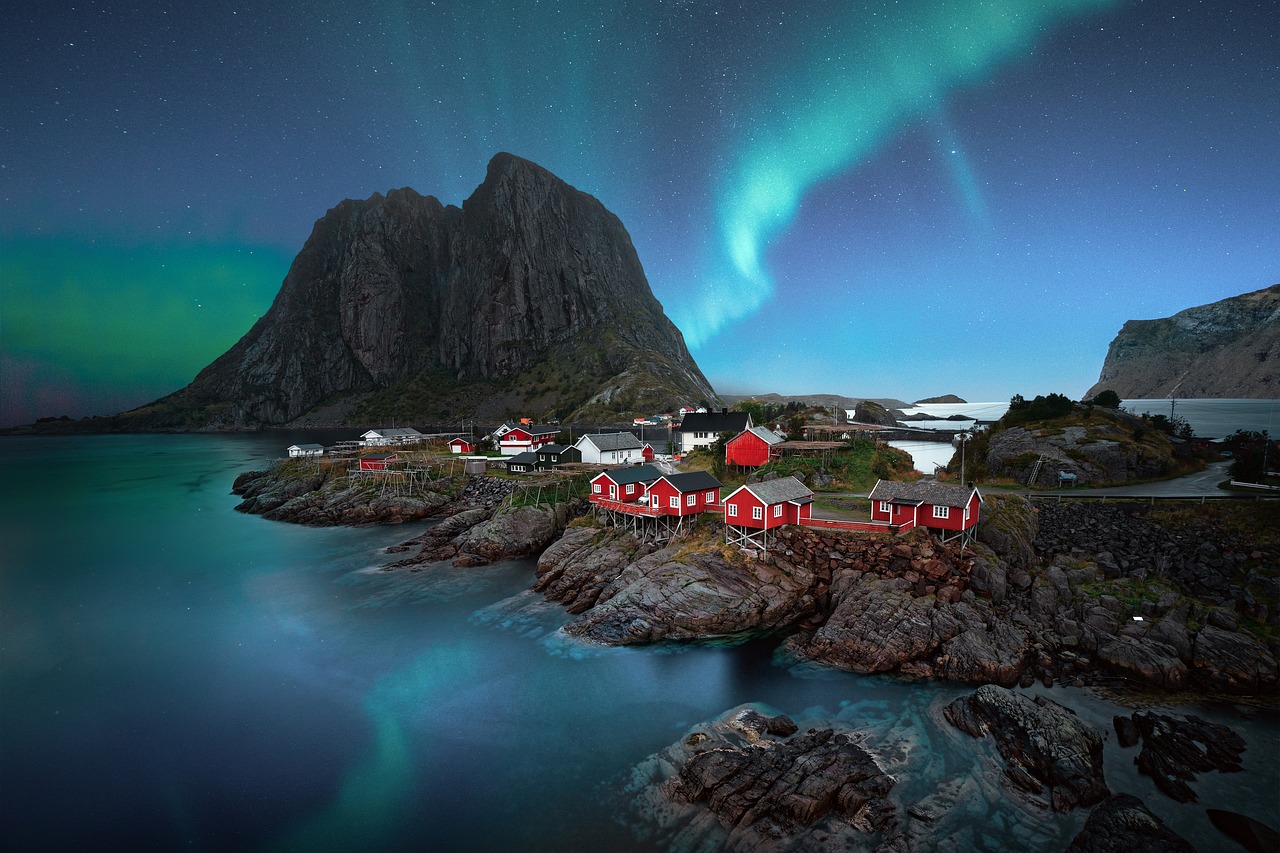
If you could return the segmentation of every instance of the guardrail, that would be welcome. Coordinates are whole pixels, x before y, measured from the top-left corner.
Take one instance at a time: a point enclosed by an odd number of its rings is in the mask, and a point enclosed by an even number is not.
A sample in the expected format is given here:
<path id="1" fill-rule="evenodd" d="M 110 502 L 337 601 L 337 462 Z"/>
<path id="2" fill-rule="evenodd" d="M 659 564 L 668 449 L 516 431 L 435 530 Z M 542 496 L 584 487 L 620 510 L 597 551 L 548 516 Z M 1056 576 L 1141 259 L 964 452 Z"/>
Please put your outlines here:
<path id="1" fill-rule="evenodd" d="M 1208 495 L 1190 496 L 1168 495 L 1149 495 L 1062 493 L 1027 493 L 1027 500 L 1052 502 L 1075 501 L 1095 501 L 1105 504 L 1109 500 L 1114 503 L 1147 502 L 1152 505 L 1158 502 L 1178 502 L 1203 504 L 1214 502 L 1240 501 L 1244 502 L 1273 501 L 1280 500 L 1280 494 L 1274 495 Z"/>

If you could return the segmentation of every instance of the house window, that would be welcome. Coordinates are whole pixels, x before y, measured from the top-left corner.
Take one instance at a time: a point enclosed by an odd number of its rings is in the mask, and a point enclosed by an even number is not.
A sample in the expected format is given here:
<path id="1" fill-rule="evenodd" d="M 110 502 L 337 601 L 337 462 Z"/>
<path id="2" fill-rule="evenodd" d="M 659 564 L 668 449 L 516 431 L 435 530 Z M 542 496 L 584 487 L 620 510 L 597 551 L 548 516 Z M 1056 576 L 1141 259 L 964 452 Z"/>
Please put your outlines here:
<path id="1" fill-rule="evenodd" d="M 686 498 L 686 506 L 694 506 L 696 502 L 696 495 L 691 493 Z"/>
<path id="2" fill-rule="evenodd" d="M 738 514 L 738 509 L 737 505 L 732 504 L 728 504 L 727 509 L 727 515 L 730 517 L 736 517 Z"/>
<path id="3" fill-rule="evenodd" d="M 595 494 L 599 494 L 603 491 L 601 485 L 597 483 L 598 484 L 593 484 L 593 491 Z"/>
<path id="4" fill-rule="evenodd" d="M 889 501 L 880 501 L 880 512 L 887 514 L 891 514 L 891 507 Z"/>
<path id="5" fill-rule="evenodd" d="M 773 511 L 773 516 L 776 518 L 780 518 L 782 515 L 783 506 L 779 504 L 774 506 Z"/>
<path id="6" fill-rule="evenodd" d="M 659 500 L 660 500 L 658 495 L 651 495 L 650 502 L 652 508 L 657 509 L 659 506 Z"/>
<path id="7" fill-rule="evenodd" d="M 752 515 L 753 519 L 758 520 L 763 520 L 763 508 L 759 506 L 755 506 L 752 510 Z"/>
<path id="8" fill-rule="evenodd" d="M 714 491 L 708 491 L 706 494 L 706 502 L 710 503 L 714 503 L 715 501 Z"/>
<path id="9" fill-rule="evenodd" d="M 616 499 L 618 495 L 618 488 L 616 484 L 610 484 L 610 496 L 612 499 Z"/>
<path id="10" fill-rule="evenodd" d="M 635 488 L 634 484 L 627 484 L 626 489 L 626 494 L 631 495 L 634 493 Z"/>
<path id="11" fill-rule="evenodd" d="M 669 502 L 670 508 L 677 509 L 679 508 L 679 496 L 674 495 L 669 498 Z"/>
<path id="12" fill-rule="evenodd" d="M 967 505 L 964 509 L 963 521 L 967 523 L 970 518 L 970 509 Z"/>
<path id="13" fill-rule="evenodd" d="M 935 505 L 933 508 L 933 517 L 939 519 L 947 519 L 949 516 L 949 507 Z"/>

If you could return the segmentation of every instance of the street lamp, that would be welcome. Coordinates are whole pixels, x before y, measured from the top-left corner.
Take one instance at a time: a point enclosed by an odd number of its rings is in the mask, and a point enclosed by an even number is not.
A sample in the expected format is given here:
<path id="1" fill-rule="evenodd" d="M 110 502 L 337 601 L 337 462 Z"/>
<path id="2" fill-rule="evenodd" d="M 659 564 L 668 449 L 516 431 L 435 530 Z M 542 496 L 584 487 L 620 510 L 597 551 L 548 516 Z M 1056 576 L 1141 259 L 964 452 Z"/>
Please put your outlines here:
<path id="1" fill-rule="evenodd" d="M 965 483 L 965 447 L 969 440 L 974 436 L 966 430 L 957 433 L 953 439 L 953 444 L 957 444 L 961 450 L 962 458 L 961 481 L 962 487 Z"/>

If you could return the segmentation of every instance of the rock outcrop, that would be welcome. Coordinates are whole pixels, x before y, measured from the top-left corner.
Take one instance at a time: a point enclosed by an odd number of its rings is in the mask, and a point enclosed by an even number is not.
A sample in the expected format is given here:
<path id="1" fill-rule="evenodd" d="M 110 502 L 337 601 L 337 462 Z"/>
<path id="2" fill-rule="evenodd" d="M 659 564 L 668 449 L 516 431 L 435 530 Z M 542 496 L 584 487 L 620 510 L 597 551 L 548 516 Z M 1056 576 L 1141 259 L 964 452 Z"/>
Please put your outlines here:
<path id="1" fill-rule="evenodd" d="M 187 388 L 119 417 L 126 429 L 232 429 L 287 424 L 324 407 L 337 420 L 394 416 L 430 420 L 501 416 L 518 411 L 568 417 L 590 402 L 653 411 L 675 400 L 716 402 L 715 394 L 690 356 L 681 335 L 654 298 L 626 229 L 602 204 L 529 161 L 501 153 L 491 160 L 485 180 L 459 209 L 407 188 L 340 203 L 321 219 L 293 263 L 270 310 L 229 351 L 205 368 Z"/>
<path id="2" fill-rule="evenodd" d="M 1177 397 L 1198 398 L 1273 398 L 1280 394 L 1280 283 L 1264 289 L 1185 310 L 1164 319 L 1127 321 L 1110 345 L 1097 383 L 1084 396 L 1088 399 L 1109 388 L 1125 399 Z"/>
<path id="3" fill-rule="evenodd" d="M 1178 717 L 1141 710 L 1128 718 L 1118 717 L 1113 720 L 1121 746 L 1132 746 L 1141 741 L 1142 748 L 1135 762 L 1142 773 L 1152 777 L 1160 790 L 1178 802 L 1195 802 L 1198 798 L 1191 786 L 1199 774 L 1213 770 L 1221 772 L 1237 772 L 1241 770 L 1241 759 L 1245 750 L 1245 743 L 1241 737 L 1227 727 L 1211 723 L 1193 715 Z"/>
<path id="4" fill-rule="evenodd" d="M 630 808 L 643 813 L 650 830 L 671 841 L 673 848 L 740 851 L 789 850 L 870 849 L 870 843 L 898 824 L 898 810 L 888 797 L 895 783 L 849 733 L 828 728 L 797 733 L 797 725 L 784 715 L 768 716 L 752 706 L 741 706 L 693 729 L 684 738 L 637 767 L 627 791 Z"/>
<path id="5" fill-rule="evenodd" d="M 1056 811 L 1064 812 L 1076 807 L 1095 804 L 1110 794 L 1104 779 L 1101 735 L 1082 721 L 1069 709 L 1042 696 L 1033 698 L 995 685 L 986 685 L 968 696 L 957 699 L 945 708 L 944 715 L 951 724 L 976 738 L 989 734 L 995 739 L 998 752 L 1004 760 L 1006 777 L 1017 789 L 1042 798 Z"/>
<path id="6" fill-rule="evenodd" d="M 1084 827 L 1067 848 L 1067 853 L 1124 853 L 1128 851 L 1142 851 L 1146 853 L 1194 853 L 1195 848 L 1183 838 L 1172 831 L 1136 797 L 1126 794 L 1119 794 L 1108 798 L 1095 807 Z"/>

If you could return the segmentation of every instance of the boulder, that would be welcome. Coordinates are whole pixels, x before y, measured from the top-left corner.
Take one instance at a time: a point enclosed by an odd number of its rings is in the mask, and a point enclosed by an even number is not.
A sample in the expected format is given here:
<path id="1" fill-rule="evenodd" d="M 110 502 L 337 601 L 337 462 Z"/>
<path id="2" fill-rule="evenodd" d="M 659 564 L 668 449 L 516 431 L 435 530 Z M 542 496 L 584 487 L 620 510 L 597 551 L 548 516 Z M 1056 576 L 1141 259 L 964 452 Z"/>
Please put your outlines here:
<path id="1" fill-rule="evenodd" d="M 957 699 L 946 706 L 943 713 L 948 722 L 976 738 L 991 734 L 1005 763 L 1005 776 L 1016 788 L 1033 795 L 1040 795 L 1048 788 L 1046 800 L 1053 810 L 1061 812 L 1099 802 L 1109 794 L 1104 780 L 1101 736 L 1067 708 L 1042 696 L 1030 698 L 1024 694 L 994 685 L 985 685 L 968 696 Z"/>
<path id="2" fill-rule="evenodd" d="M 1081 832 L 1075 837 L 1067 848 L 1067 853 L 1133 853 L 1138 850 L 1147 853 L 1194 853 L 1195 848 L 1171 830 L 1136 797 L 1124 793 L 1110 797 L 1094 808 Z"/>

